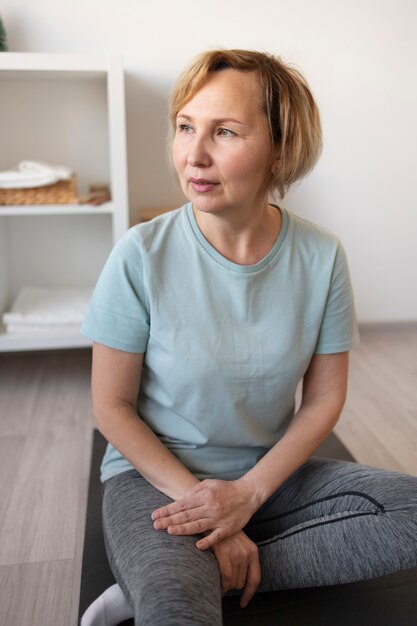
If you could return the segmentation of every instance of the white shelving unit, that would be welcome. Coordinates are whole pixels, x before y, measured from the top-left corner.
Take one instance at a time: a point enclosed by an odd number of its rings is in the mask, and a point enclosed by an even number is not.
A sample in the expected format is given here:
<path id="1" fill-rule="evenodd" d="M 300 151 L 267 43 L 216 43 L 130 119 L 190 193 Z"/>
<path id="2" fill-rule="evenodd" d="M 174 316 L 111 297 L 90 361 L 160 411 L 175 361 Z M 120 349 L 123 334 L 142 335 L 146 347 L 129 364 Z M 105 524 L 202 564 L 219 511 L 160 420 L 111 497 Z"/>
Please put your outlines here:
<path id="1" fill-rule="evenodd" d="M 96 207 L 88 204 L 66 205 L 16 205 L 14 206 L 0 205 L 0 216 L 24 216 L 47 215 L 89 215 L 114 214 L 115 206 L 113 202 L 107 202 Z"/>
<path id="2" fill-rule="evenodd" d="M 90 183 L 103 182 L 111 185 L 112 201 L 99 206 L 85 205 L 44 205 L 0 206 L 0 315 L 10 308 L 20 289 L 25 286 L 50 287 L 93 287 L 111 248 L 128 227 L 128 203 L 126 149 L 124 77 L 121 57 L 117 55 L 99 56 L 71 54 L 18 53 L 0 53 L 0 170 L 14 169 L 21 160 L 31 159 L 70 166 L 76 174 L 79 194 L 85 194 Z M 0 324 L 0 351 L 55 349 L 87 346 L 89 342 L 77 333 L 8 335 Z"/>

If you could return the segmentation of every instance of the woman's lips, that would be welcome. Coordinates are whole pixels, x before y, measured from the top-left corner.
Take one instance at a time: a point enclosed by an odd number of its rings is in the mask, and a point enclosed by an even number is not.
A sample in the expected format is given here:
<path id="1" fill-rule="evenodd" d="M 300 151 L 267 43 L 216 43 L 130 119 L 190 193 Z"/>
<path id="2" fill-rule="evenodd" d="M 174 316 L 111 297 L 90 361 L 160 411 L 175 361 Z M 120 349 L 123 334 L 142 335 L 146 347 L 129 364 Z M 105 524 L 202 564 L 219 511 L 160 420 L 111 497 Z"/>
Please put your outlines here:
<path id="1" fill-rule="evenodd" d="M 205 193 L 210 191 L 219 184 L 209 180 L 203 179 L 199 179 L 191 178 L 190 177 L 189 182 L 193 190 L 199 193 Z"/>

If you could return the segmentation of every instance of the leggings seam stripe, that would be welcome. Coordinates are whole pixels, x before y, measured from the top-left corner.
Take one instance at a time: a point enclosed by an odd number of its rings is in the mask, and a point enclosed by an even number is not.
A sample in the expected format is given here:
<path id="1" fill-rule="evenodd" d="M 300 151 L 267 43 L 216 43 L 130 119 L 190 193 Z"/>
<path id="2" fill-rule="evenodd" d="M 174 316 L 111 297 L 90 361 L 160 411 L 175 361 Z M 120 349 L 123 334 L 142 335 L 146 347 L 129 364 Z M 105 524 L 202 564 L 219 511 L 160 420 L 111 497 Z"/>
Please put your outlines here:
<path id="1" fill-rule="evenodd" d="M 358 517 L 373 515 L 377 516 L 378 511 L 374 512 L 362 512 L 351 514 L 341 517 L 335 519 L 318 522 L 293 531 L 285 534 L 285 536 L 276 536 L 270 539 L 265 540 L 257 543 L 258 547 L 259 547 L 280 541 L 292 536 L 311 529 L 314 528 L 339 522 Z"/>
<path id="2" fill-rule="evenodd" d="M 380 512 L 385 512 L 385 507 L 372 497 L 362 492 L 356 491 L 344 491 L 311 501 L 306 504 L 286 512 L 273 516 L 259 520 L 254 520 L 250 522 L 251 526 L 257 524 L 259 524 L 279 519 L 292 514 L 297 513 L 311 506 L 330 500 L 345 496 L 354 495 L 362 497 L 367 500 L 371 503 L 375 505 Z"/>

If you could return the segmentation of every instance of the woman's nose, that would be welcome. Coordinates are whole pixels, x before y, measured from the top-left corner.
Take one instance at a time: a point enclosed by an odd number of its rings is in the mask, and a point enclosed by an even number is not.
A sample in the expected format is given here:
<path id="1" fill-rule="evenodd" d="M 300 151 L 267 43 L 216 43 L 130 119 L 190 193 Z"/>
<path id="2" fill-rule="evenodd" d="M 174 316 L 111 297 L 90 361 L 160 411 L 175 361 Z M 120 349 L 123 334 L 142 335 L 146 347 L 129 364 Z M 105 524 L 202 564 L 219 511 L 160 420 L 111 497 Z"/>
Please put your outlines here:
<path id="1" fill-rule="evenodd" d="M 211 157 L 208 148 L 206 139 L 200 136 L 200 138 L 196 135 L 190 144 L 187 156 L 187 160 L 188 164 L 194 167 L 207 166 L 211 164 Z"/>

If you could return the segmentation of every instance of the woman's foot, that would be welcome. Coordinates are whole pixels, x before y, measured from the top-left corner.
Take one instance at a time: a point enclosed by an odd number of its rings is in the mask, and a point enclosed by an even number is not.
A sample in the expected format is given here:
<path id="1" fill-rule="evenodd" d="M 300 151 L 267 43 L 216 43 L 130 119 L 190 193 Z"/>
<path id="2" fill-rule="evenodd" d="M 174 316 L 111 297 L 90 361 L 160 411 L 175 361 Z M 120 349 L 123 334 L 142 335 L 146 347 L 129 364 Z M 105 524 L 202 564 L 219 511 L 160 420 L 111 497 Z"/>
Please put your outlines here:
<path id="1" fill-rule="evenodd" d="M 115 626 L 128 619 L 133 617 L 133 612 L 123 592 L 118 584 L 114 584 L 103 592 L 88 608 L 81 619 L 81 626 Z"/>

